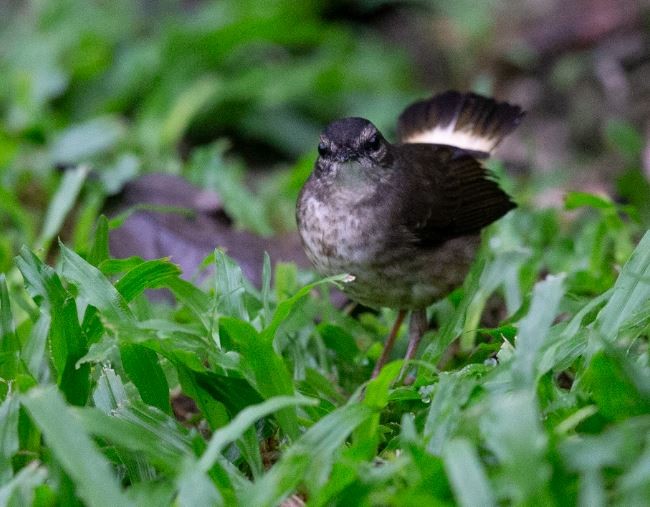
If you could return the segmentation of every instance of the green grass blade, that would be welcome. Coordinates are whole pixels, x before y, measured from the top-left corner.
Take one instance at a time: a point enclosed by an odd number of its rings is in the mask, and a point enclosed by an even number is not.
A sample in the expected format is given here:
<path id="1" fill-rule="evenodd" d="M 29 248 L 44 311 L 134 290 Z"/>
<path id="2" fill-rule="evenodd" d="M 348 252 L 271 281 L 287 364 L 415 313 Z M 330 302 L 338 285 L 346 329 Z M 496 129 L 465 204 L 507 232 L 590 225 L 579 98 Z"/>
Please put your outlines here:
<path id="1" fill-rule="evenodd" d="M 319 280 L 303 287 L 296 293 L 292 296 L 281 301 L 277 306 L 270 324 L 262 331 L 261 335 L 265 341 L 272 341 L 277 330 L 281 323 L 285 321 L 296 308 L 299 302 L 306 296 L 316 287 L 323 284 L 344 282 L 348 279 L 348 275 L 342 274 Z"/>
<path id="2" fill-rule="evenodd" d="M 127 506 L 132 504 L 121 490 L 117 480 L 107 460 L 99 451 L 73 413 L 66 405 L 59 393 L 54 387 L 34 388 L 26 395 L 22 397 L 21 401 L 42 432 L 48 445 L 57 459 L 75 483 L 79 495 L 90 507 L 102 507 Z"/>
<path id="3" fill-rule="evenodd" d="M 166 445 L 161 445 L 160 435 L 156 432 L 160 428 L 153 429 L 139 426 L 122 418 L 105 414 L 97 409 L 88 407 L 74 409 L 74 414 L 87 432 L 110 442 L 125 449 L 138 452 L 152 460 L 155 464 L 170 472 L 177 471 L 181 460 L 185 454 L 189 455 L 191 449 L 188 445 L 183 454 L 176 449 L 171 449 Z"/>
<path id="4" fill-rule="evenodd" d="M 94 238 L 88 256 L 88 262 L 94 266 L 98 267 L 102 262 L 110 258 L 109 247 L 109 225 L 107 217 L 105 215 L 101 215 L 97 220 L 95 230 Z"/>
<path id="5" fill-rule="evenodd" d="M 53 363 L 57 371 L 57 381 L 69 402 L 80 405 L 86 402 L 89 392 L 90 385 L 89 378 L 89 365 L 84 365 L 77 369 L 77 361 L 87 353 L 87 342 L 79 324 L 76 303 L 71 294 L 64 288 L 60 279 L 53 269 L 44 263 L 27 248 L 23 248 L 20 255 L 16 260 L 17 264 L 23 275 L 27 288 L 36 302 L 41 305 L 51 317 L 49 332 L 50 351 Z"/>
<path id="6" fill-rule="evenodd" d="M 145 261 L 131 269 L 115 284 L 115 287 L 126 301 L 131 301 L 147 289 L 153 289 L 165 287 L 168 281 L 179 277 L 181 273 L 180 267 L 164 259 Z"/>
<path id="7" fill-rule="evenodd" d="M 20 368 L 19 357 L 20 344 L 16 335 L 14 321 L 5 274 L 0 274 L 0 377 L 7 380 L 14 379 Z"/>
<path id="8" fill-rule="evenodd" d="M 5 274 L 0 273 L 0 351 L 5 352 L 11 352 L 19 350 L 20 345 L 17 340 L 14 322 Z"/>
<path id="9" fill-rule="evenodd" d="M 36 462 L 32 462 L 23 468 L 11 479 L 7 481 L 2 481 L 0 489 L 0 505 L 7 506 L 12 506 L 35 505 L 34 500 L 36 488 L 45 482 L 47 478 L 47 470 Z"/>
<path id="10" fill-rule="evenodd" d="M 244 303 L 244 295 L 246 291 L 244 279 L 241 269 L 238 264 L 229 257 L 221 250 L 217 249 L 214 253 L 215 279 L 215 289 L 216 307 L 219 312 L 225 315 L 236 317 L 245 321 L 249 321 L 249 316 Z"/>
<path id="11" fill-rule="evenodd" d="M 456 431 L 460 422 L 461 408 L 467 401 L 478 383 L 477 378 L 482 372 L 482 368 L 474 366 L 457 372 L 447 372 L 440 374 L 438 383 L 425 420 L 423 435 L 427 451 L 437 456 L 441 455 L 444 447 Z"/>
<path id="12" fill-rule="evenodd" d="M 271 281 L 272 273 L 271 262 L 269 254 L 265 251 L 262 272 L 262 279 L 261 298 L 262 302 L 264 319 L 263 320 L 264 326 L 266 326 L 271 322 L 272 314 L 270 307 L 271 291 Z"/>
<path id="13" fill-rule="evenodd" d="M 228 425 L 214 433 L 208 445 L 199 462 L 201 469 L 205 471 L 209 470 L 216 460 L 218 455 L 229 444 L 242 437 L 245 431 L 256 421 L 266 416 L 290 406 L 311 405 L 317 405 L 317 400 L 294 397 L 279 396 L 267 400 L 260 404 L 248 407 L 239 413 Z"/>
<path id="14" fill-rule="evenodd" d="M 369 382 L 366 388 L 365 395 L 363 403 L 375 412 L 364 425 L 359 427 L 354 433 L 353 438 L 353 444 L 358 455 L 370 460 L 376 455 L 380 438 L 379 428 L 381 411 L 386 408 L 389 399 L 390 387 L 399 374 L 404 361 L 394 361 L 385 366 L 377 377 Z"/>
<path id="15" fill-rule="evenodd" d="M 176 298 L 190 310 L 198 319 L 207 331 L 212 329 L 211 303 L 210 298 L 203 290 L 180 278 L 173 278 L 166 281 L 166 285 L 174 294 Z"/>
<path id="16" fill-rule="evenodd" d="M 159 363 L 157 354 L 152 350 L 138 344 L 124 344 L 120 346 L 120 352 L 123 366 L 126 373 L 129 378 L 137 388 L 143 401 L 148 404 L 156 407 L 166 413 L 171 414 L 171 407 L 169 397 L 169 387 L 163 370 Z"/>
<path id="17" fill-rule="evenodd" d="M 322 487 L 327 480 L 334 456 L 340 449 L 350 434 L 370 417 L 373 411 L 365 405 L 353 404 L 340 408 L 329 414 L 314 425 L 291 446 L 285 452 L 278 463 L 260 480 L 251 487 L 241 493 L 241 505 L 253 505 L 261 507 L 278 505 L 285 498 L 294 491 L 301 482 L 305 481 L 312 487 Z"/>
<path id="18" fill-rule="evenodd" d="M 474 447 L 469 440 L 457 438 L 448 442 L 443 451 L 445 469 L 449 478 L 456 500 L 461 507 L 490 507 L 496 505 L 490 484 Z"/>
<path id="19" fill-rule="evenodd" d="M 514 504 L 536 503 L 546 506 L 549 501 L 547 488 L 551 473 L 551 468 L 545 457 L 549 438 L 540 424 L 541 419 L 534 394 L 526 391 L 517 391 L 512 393 L 494 394 L 488 399 L 488 412 L 479 420 L 480 428 L 487 446 L 497 458 L 502 479 L 509 482 L 508 494 Z"/>
<path id="20" fill-rule="evenodd" d="M 223 399 L 211 393 L 201 385 L 200 376 L 195 372 L 179 364 L 177 369 L 180 386 L 185 394 L 194 400 L 203 417 L 204 417 L 210 429 L 214 430 L 226 424 L 230 420 L 226 404 Z"/>
<path id="21" fill-rule="evenodd" d="M 607 340 L 613 341 L 621 328 L 650 299 L 650 232 L 648 230 L 641 240 L 628 261 L 623 268 L 614 286 L 611 297 L 598 315 L 596 325 L 603 337 Z"/>
<path id="22" fill-rule="evenodd" d="M 515 381 L 525 386 L 531 385 L 535 379 L 538 355 L 545 342 L 550 328 L 557 314 L 560 301 L 564 294 L 564 276 L 549 276 L 543 281 L 537 284 L 533 291 L 533 296 L 530 308 L 526 316 L 521 320 L 515 344 L 515 356 L 512 370 Z"/>
<path id="23" fill-rule="evenodd" d="M 33 220 L 26 208 L 22 207 L 19 198 L 4 186 L 0 186 L 0 214 L 8 217 L 9 219 L 24 236 L 26 242 L 32 244 L 34 233 L 34 229 Z"/>
<path id="24" fill-rule="evenodd" d="M 87 299 L 89 303 L 96 307 L 110 319 L 119 322 L 131 322 L 134 318 L 132 313 L 123 297 L 104 275 L 95 267 L 84 260 L 78 255 L 61 243 L 61 269 L 63 275 L 77 285 L 80 293 Z"/>
<path id="25" fill-rule="evenodd" d="M 269 341 L 262 339 L 257 331 L 249 323 L 230 317 L 222 317 L 219 321 L 220 334 L 224 340 L 229 340 L 240 352 L 243 364 L 247 369 L 249 379 L 256 389 L 266 400 L 278 396 L 291 396 L 295 393 L 291 377 L 281 356 L 277 354 Z M 295 408 L 285 408 L 277 412 L 276 417 L 281 427 L 290 438 L 295 439 L 299 433 L 299 428 Z"/>
<path id="26" fill-rule="evenodd" d="M 11 459 L 14 454 L 19 450 L 18 425 L 18 417 L 19 403 L 17 397 L 10 393 L 0 405 L 0 484 L 4 484 L 12 477 L 13 473 Z"/>
<path id="27" fill-rule="evenodd" d="M 50 363 L 47 354 L 47 345 L 48 335 L 51 323 L 51 316 L 44 311 L 33 326 L 31 331 L 21 351 L 21 358 L 33 378 L 40 382 L 47 383 L 50 378 Z"/>
<path id="28" fill-rule="evenodd" d="M 49 249 L 49 245 L 61 228 L 66 217 L 74 205 L 89 172 L 89 167 L 84 165 L 79 165 L 73 170 L 66 171 L 56 192 L 49 205 L 41 233 L 37 239 L 35 245 L 35 250 L 43 249 L 45 252 Z"/>
<path id="29" fill-rule="evenodd" d="M 176 478 L 177 482 L 178 496 L 176 502 L 180 507 L 190 507 L 204 505 L 219 507 L 226 505 L 224 498 L 219 490 L 206 474 L 197 470 L 193 461 L 189 460 L 184 467 L 184 471 L 179 474 Z M 231 502 L 230 505 L 235 505 Z"/>

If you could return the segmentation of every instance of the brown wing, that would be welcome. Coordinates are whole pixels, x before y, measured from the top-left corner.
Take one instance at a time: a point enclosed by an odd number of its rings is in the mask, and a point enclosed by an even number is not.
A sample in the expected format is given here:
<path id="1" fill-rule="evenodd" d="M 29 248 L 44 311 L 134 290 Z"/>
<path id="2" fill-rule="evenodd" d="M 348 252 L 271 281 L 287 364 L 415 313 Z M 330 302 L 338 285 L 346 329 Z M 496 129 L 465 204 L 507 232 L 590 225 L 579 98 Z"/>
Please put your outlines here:
<path id="1" fill-rule="evenodd" d="M 404 231 L 416 243 L 424 247 L 437 245 L 455 237 L 476 233 L 505 214 L 516 206 L 508 194 L 503 191 L 494 180 L 492 176 L 476 159 L 466 152 L 451 147 L 422 144 L 407 144 L 401 146 L 401 152 L 404 156 L 402 165 L 413 173 L 406 178 L 402 190 L 405 194 L 400 202 L 404 203 L 398 218 Z"/>

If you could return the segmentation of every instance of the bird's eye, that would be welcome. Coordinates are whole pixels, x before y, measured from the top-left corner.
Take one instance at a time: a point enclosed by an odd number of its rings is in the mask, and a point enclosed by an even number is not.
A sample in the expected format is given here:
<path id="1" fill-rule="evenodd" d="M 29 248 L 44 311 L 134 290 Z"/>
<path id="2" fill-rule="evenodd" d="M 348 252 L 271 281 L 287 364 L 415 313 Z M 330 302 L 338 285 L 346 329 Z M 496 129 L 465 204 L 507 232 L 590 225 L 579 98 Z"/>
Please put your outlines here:
<path id="1" fill-rule="evenodd" d="M 381 144 L 381 142 L 380 138 L 378 134 L 373 134 L 368 140 L 366 144 L 367 147 L 372 151 L 376 151 L 380 148 Z"/>
<path id="2" fill-rule="evenodd" d="M 328 149 L 327 145 L 323 142 L 320 142 L 318 146 L 318 152 L 320 156 L 323 156 L 327 154 L 328 153 Z"/>

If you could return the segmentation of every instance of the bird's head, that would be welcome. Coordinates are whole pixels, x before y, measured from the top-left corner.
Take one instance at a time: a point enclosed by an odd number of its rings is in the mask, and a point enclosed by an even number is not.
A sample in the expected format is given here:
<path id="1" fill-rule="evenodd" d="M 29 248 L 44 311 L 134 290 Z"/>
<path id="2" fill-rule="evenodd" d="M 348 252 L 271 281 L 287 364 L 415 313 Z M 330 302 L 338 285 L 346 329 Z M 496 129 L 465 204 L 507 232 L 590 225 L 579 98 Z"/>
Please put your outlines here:
<path id="1" fill-rule="evenodd" d="M 384 168 L 388 167 L 391 158 L 390 153 L 390 145 L 375 126 L 368 120 L 356 117 L 350 117 L 334 121 L 328 125 L 322 133 L 318 147 L 318 155 L 315 174 L 318 178 L 349 183 L 356 181 L 380 179 Z"/>

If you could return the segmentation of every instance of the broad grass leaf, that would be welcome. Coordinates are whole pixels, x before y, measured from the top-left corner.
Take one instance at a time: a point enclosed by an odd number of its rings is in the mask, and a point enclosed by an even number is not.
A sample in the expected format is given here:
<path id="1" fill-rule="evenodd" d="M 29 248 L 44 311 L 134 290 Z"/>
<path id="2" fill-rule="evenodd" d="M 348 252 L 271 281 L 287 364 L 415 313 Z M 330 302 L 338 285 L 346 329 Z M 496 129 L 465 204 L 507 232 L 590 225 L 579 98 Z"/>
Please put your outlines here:
<path id="1" fill-rule="evenodd" d="M 391 385 L 399 375 L 404 361 L 394 361 L 384 366 L 377 377 L 369 381 L 366 387 L 363 404 L 373 410 L 373 414 L 364 425 L 356 429 L 353 436 L 353 445 L 360 456 L 364 456 L 369 460 L 376 455 L 379 443 L 380 431 L 379 433 L 380 413 L 388 404 Z"/>
<path id="2" fill-rule="evenodd" d="M 97 217 L 105 203 L 105 195 L 102 190 L 93 184 L 88 186 L 87 190 L 76 207 L 76 211 L 74 225 L 71 236 L 71 241 L 75 251 L 83 252 L 87 259 L 92 245 L 91 239 L 93 231 L 96 227 Z"/>
<path id="3" fill-rule="evenodd" d="M 223 401 L 230 413 L 235 414 L 249 406 L 263 401 L 263 397 L 258 392 L 246 379 L 233 375 L 229 376 L 217 374 L 211 372 L 197 373 L 196 371 L 195 376 L 197 383 L 205 392 L 210 394 L 214 399 Z"/>
<path id="4" fill-rule="evenodd" d="M 318 370 L 314 368 L 307 368 L 305 371 L 305 379 L 301 385 L 305 387 L 305 389 L 301 388 L 301 392 L 311 391 L 320 398 L 321 402 L 328 400 L 334 407 L 345 403 L 346 397 L 337 390 L 335 384 Z"/>
<path id="5" fill-rule="evenodd" d="M 467 402 L 473 390 L 479 384 L 478 379 L 485 368 L 479 365 L 466 366 L 462 371 L 441 373 L 435 386 L 429 409 L 424 423 L 423 436 L 427 451 L 436 456 L 440 456 L 446 444 L 454 435 L 461 422 L 461 413 L 463 405 Z"/>
<path id="6" fill-rule="evenodd" d="M 5 352 L 9 352 L 18 351 L 20 346 L 15 331 L 15 327 L 8 290 L 6 278 L 4 274 L 0 273 L 0 351 Z"/>
<path id="7" fill-rule="evenodd" d="M 492 259 L 487 252 L 478 258 L 487 257 L 488 260 L 483 264 L 480 260 L 475 266 L 482 267 L 479 277 L 477 268 L 473 268 L 468 280 L 464 285 L 466 294 L 458 308 L 455 320 L 450 321 L 443 331 L 444 337 L 445 349 L 458 334 L 458 327 L 462 325 L 462 333 L 460 337 L 461 349 L 467 351 L 473 348 L 482 313 L 489 298 L 495 291 L 510 279 L 517 279 L 522 265 L 529 258 L 526 253 L 516 250 L 507 250 L 499 253 Z M 518 307 L 521 303 L 521 294 L 514 294 L 511 286 L 507 294 L 509 305 Z M 441 345 L 437 345 L 439 351 Z"/>
<path id="8" fill-rule="evenodd" d="M 17 195 L 16 195 L 8 188 L 0 185 L 0 212 L 10 220 L 21 234 L 25 241 L 29 244 L 33 243 L 35 224 L 27 209 L 22 207 Z"/>
<path id="9" fill-rule="evenodd" d="M 181 271 L 179 267 L 165 259 L 157 259 L 143 262 L 137 266 L 127 271 L 114 286 L 126 301 L 130 302 L 147 289 L 155 289 L 167 286 L 167 281 L 180 277 Z"/>
<path id="10" fill-rule="evenodd" d="M 212 436 L 205 451 L 201 457 L 199 464 L 200 468 L 205 471 L 209 470 L 216 460 L 218 454 L 222 452 L 227 445 L 242 437 L 245 431 L 254 424 L 254 422 L 266 416 L 290 406 L 311 405 L 316 405 L 317 401 L 312 399 L 295 397 L 278 396 L 267 400 L 260 404 L 251 406 L 243 410 L 226 426 L 216 431 Z"/>
<path id="11" fill-rule="evenodd" d="M 343 274 L 322 279 L 302 287 L 301 289 L 292 296 L 282 300 L 277 306 L 270 324 L 262 331 L 261 336 L 266 341 L 272 341 L 279 327 L 297 307 L 299 303 L 311 290 L 320 285 L 330 283 L 345 283 L 349 275 Z"/>
<path id="12" fill-rule="evenodd" d="M 329 349 L 336 352 L 338 358 L 342 361 L 352 362 L 359 353 L 359 348 L 351 333 L 345 328 L 329 322 L 322 322 L 317 326 L 317 330 L 325 345 Z"/>
<path id="13" fill-rule="evenodd" d="M 125 419 L 119 415 L 108 415 L 94 407 L 76 408 L 75 416 L 86 431 L 124 449 L 138 452 L 163 470 L 170 472 L 177 472 L 182 456 L 191 452 L 189 444 L 183 453 L 176 449 L 170 449 L 161 439 L 161 429 L 153 427 L 149 421 L 143 422 L 139 425 Z"/>
<path id="14" fill-rule="evenodd" d="M 125 300 L 122 296 L 106 277 L 95 267 L 84 260 L 78 255 L 61 243 L 61 270 L 63 275 L 77 286 L 80 294 L 92 305 L 99 309 L 108 319 L 124 324 L 134 322 L 134 317 Z"/>
<path id="15" fill-rule="evenodd" d="M 539 352 L 536 363 L 537 379 L 553 369 L 569 368 L 575 360 L 585 352 L 588 343 L 587 334 L 589 330 L 584 323 L 587 316 L 595 311 L 598 307 L 603 305 L 610 297 L 609 291 L 594 298 L 575 314 L 562 330 L 557 325 L 550 329 L 548 335 Z"/>
<path id="16" fill-rule="evenodd" d="M 222 317 L 219 321 L 220 335 L 231 342 L 240 353 L 243 368 L 250 382 L 263 397 L 267 399 L 277 396 L 292 396 L 294 392 L 293 382 L 281 356 L 276 353 L 270 340 L 264 338 L 249 324 L 240 320 L 229 317 Z M 281 427 L 290 438 L 295 439 L 299 433 L 297 417 L 294 408 L 285 408 L 277 413 L 276 417 Z"/>
<path id="17" fill-rule="evenodd" d="M 113 148 L 126 134 L 126 127 L 123 120 L 117 116 L 103 116 L 91 119 L 85 122 L 72 125 L 57 135 L 51 145 L 50 156 L 54 163 L 78 163 L 105 152 Z"/>
<path id="18" fill-rule="evenodd" d="M 173 505 L 175 491 L 173 483 L 163 482 L 156 482 L 149 480 L 143 480 L 130 485 L 126 492 L 127 496 L 135 505 L 142 506 L 162 506 Z"/>
<path id="19" fill-rule="evenodd" d="M 264 473 L 264 465 L 260 448 L 259 436 L 255 426 L 249 427 L 235 443 L 247 465 L 249 466 L 253 479 L 259 479 Z"/>
<path id="20" fill-rule="evenodd" d="M 18 417 L 19 413 L 19 404 L 18 399 L 14 394 L 9 393 L 0 405 L 0 484 L 4 484 L 13 477 L 13 472 L 11 458 L 19 449 Z"/>
<path id="21" fill-rule="evenodd" d="M 219 507 L 226 505 L 226 501 L 219 490 L 205 473 L 197 473 L 193 460 L 188 460 L 184 471 L 177 475 L 176 479 L 178 494 L 175 503 L 182 507 L 192 507 L 200 505 Z"/>
<path id="22" fill-rule="evenodd" d="M 565 200 L 565 205 L 566 209 L 571 210 L 581 207 L 590 207 L 598 209 L 616 210 L 616 205 L 612 200 L 605 196 L 596 195 L 584 192 L 574 192 L 576 191 L 567 193 Z"/>
<path id="23" fill-rule="evenodd" d="M 176 145 L 196 114 L 203 110 L 211 100 L 220 90 L 222 83 L 220 79 L 215 76 L 201 76 L 177 96 L 175 102 L 169 105 L 169 111 L 161 126 L 160 133 L 160 144 L 165 147 Z"/>
<path id="24" fill-rule="evenodd" d="M 124 494 L 108 462 L 90 438 L 71 410 L 54 387 L 33 389 L 20 400 L 43 433 L 45 439 L 53 454 L 72 479 L 79 495 L 88 506 L 95 507 L 112 507 L 116 505 L 127 506 L 132 504 Z"/>
<path id="25" fill-rule="evenodd" d="M 541 418 L 533 392 L 520 390 L 507 393 L 494 393 L 485 401 L 487 405 L 487 413 L 480 419 L 479 424 L 486 446 L 492 451 L 499 464 L 499 474 L 495 481 L 497 488 L 511 502 L 517 504 L 535 502 L 546 504 L 550 501 L 548 487 L 548 482 L 551 476 L 551 468 L 546 458 L 548 438 L 541 425 Z"/>
<path id="26" fill-rule="evenodd" d="M 123 384 L 121 380 L 114 370 L 108 367 L 103 367 L 100 375 L 97 381 L 97 384 L 92 396 L 95 407 L 103 411 L 104 413 L 109 414 L 123 403 L 127 402 L 128 398 Z"/>
<path id="27" fill-rule="evenodd" d="M 36 490 L 40 485 L 44 484 L 48 476 L 47 469 L 37 462 L 32 462 L 17 472 L 15 476 L 9 480 L 2 482 L 0 488 L 0 505 L 15 505 L 19 506 L 26 505 L 37 505 L 34 502 Z"/>
<path id="28" fill-rule="evenodd" d="M 579 502 L 584 505 L 606 505 L 612 486 L 607 479 L 613 470 L 626 471 L 613 487 L 615 496 L 621 501 L 620 505 L 645 505 L 647 501 L 649 471 L 647 437 L 650 431 L 650 418 L 644 416 L 627 419 L 609 426 L 599 434 L 575 435 L 559 443 L 558 449 L 567 468 L 572 471 L 579 473 Z"/>
<path id="29" fill-rule="evenodd" d="M 169 387 L 163 370 L 159 363 L 157 355 L 154 351 L 138 344 L 129 344 L 125 343 L 120 346 L 120 352 L 123 366 L 126 373 L 129 378 L 137 388 L 143 401 L 148 404 L 156 407 L 167 414 L 171 414 L 171 407 L 169 397 Z"/>
<path id="30" fill-rule="evenodd" d="M 50 364 L 47 348 L 48 337 L 51 321 L 49 313 L 43 311 L 33 326 L 21 350 L 21 358 L 28 371 L 36 381 L 43 383 L 47 383 L 50 379 L 51 374 L 50 369 Z"/>
<path id="31" fill-rule="evenodd" d="M 261 507 L 269 507 L 277 505 L 294 491 L 296 487 L 304 481 L 309 490 L 317 491 L 327 482 L 334 457 L 352 432 L 367 420 L 374 413 L 370 408 L 362 404 L 350 404 L 336 410 L 319 421 L 288 448 L 271 470 L 251 487 L 241 493 L 240 501 L 244 505 L 253 505 Z"/>
<path id="32" fill-rule="evenodd" d="M 246 309 L 244 301 L 244 296 L 246 292 L 246 287 L 241 269 L 238 264 L 229 257 L 221 250 L 217 249 L 214 253 L 215 277 L 215 289 L 216 307 L 219 312 L 225 315 L 235 317 L 243 320 L 248 321 L 250 317 Z"/>
<path id="33" fill-rule="evenodd" d="M 213 325 L 213 321 L 211 307 L 211 298 L 204 291 L 192 284 L 180 278 L 171 278 L 166 281 L 166 287 L 171 290 L 179 302 L 186 306 L 197 318 L 202 324 L 207 331 L 212 331 Z"/>
<path id="34" fill-rule="evenodd" d="M 96 221 L 95 231 L 93 241 L 89 249 L 87 261 L 94 266 L 99 267 L 101 263 L 110 258 L 109 245 L 109 225 L 107 217 L 102 214 Z"/>
<path id="35" fill-rule="evenodd" d="M 179 382 L 183 392 L 195 402 L 202 415 L 205 419 L 210 429 L 214 430 L 227 424 L 230 419 L 228 409 L 227 402 L 221 399 L 218 394 L 214 394 L 204 388 L 201 381 L 202 376 L 181 364 L 176 366 Z M 212 385 L 209 381 L 204 383 Z"/>
<path id="36" fill-rule="evenodd" d="M 20 344 L 16 335 L 14 321 L 5 274 L 0 274 L 0 377 L 8 381 L 16 376 L 20 368 L 19 357 Z"/>
<path id="37" fill-rule="evenodd" d="M 531 305 L 527 314 L 520 322 L 515 344 L 515 354 L 512 369 L 514 383 L 526 386 L 532 384 L 536 377 L 539 351 L 543 347 L 552 324 L 557 314 L 560 302 L 565 292 L 564 282 L 565 276 L 550 276 L 534 287 Z"/>
<path id="38" fill-rule="evenodd" d="M 446 472 L 448 476 L 458 504 L 463 507 L 477 507 L 481 506 L 488 507 L 496 505 L 490 482 L 480 461 L 476 449 L 469 440 L 458 438 L 449 441 L 444 447 L 443 456 Z"/>
<path id="39" fill-rule="evenodd" d="M 39 236 L 36 241 L 35 250 L 41 249 L 46 253 L 49 249 L 49 245 L 61 228 L 68 214 L 74 205 L 89 172 L 90 168 L 84 165 L 81 165 L 72 170 L 66 171 L 55 194 L 50 202 L 44 221 L 43 227 Z"/>
<path id="40" fill-rule="evenodd" d="M 611 425 L 599 434 L 588 434 L 576 435 L 561 442 L 558 447 L 566 465 L 570 470 L 581 471 L 630 466 L 634 463 L 644 449 L 648 433 L 650 429 L 650 418 L 646 417 L 629 418 L 624 421 Z"/>
<path id="41" fill-rule="evenodd" d="M 272 273 L 271 262 L 269 254 L 265 251 L 264 256 L 262 272 L 262 279 L 261 298 L 263 310 L 263 323 L 266 327 L 270 322 L 272 317 L 271 308 L 271 296 L 272 298 L 271 283 Z"/>
<path id="42" fill-rule="evenodd" d="M 650 414 L 650 377 L 646 374 L 638 386 L 633 372 L 639 367 L 630 363 L 623 355 L 612 350 L 605 349 L 598 352 L 593 356 L 581 380 L 581 386 L 590 396 L 598 406 L 600 413 L 609 420 L 616 421 L 623 420 L 635 415 Z"/>
<path id="43" fill-rule="evenodd" d="M 245 228 L 263 236 L 268 236 L 274 232 L 273 228 L 269 222 L 268 216 L 262 202 L 248 187 L 245 180 L 245 167 L 239 161 L 224 157 L 224 154 L 229 147 L 229 143 L 221 139 L 209 146 L 194 150 L 188 169 L 190 180 L 206 188 L 216 191 L 228 212 L 237 226 Z"/>
<path id="44" fill-rule="evenodd" d="M 622 505 L 644 505 L 650 497 L 650 446 L 646 446 L 642 454 L 636 459 L 625 473 L 621 477 L 619 481 L 619 492 Z"/>
<path id="45" fill-rule="evenodd" d="M 606 305 L 599 313 L 596 320 L 596 327 L 605 339 L 609 341 L 615 340 L 619 331 L 638 311 L 650 298 L 650 230 L 643 237 L 627 262 L 624 266 L 616 281 L 610 298 Z"/>
<path id="46" fill-rule="evenodd" d="M 93 407 L 78 408 L 74 409 L 74 414 L 87 432 L 103 439 L 122 449 L 137 452 L 165 471 L 174 473 L 179 472 L 185 458 L 194 456 L 193 443 L 188 431 L 175 421 L 164 414 L 146 405 L 127 401 L 123 403 L 109 414 Z"/>
<path id="47" fill-rule="evenodd" d="M 158 475 L 158 470 L 154 466 L 163 471 L 172 474 L 176 472 L 183 456 L 191 454 L 191 445 L 187 430 L 161 412 L 134 399 L 129 398 L 119 376 L 110 368 L 104 368 L 93 395 L 97 409 L 80 409 L 77 414 L 89 432 L 112 444 L 116 461 L 122 463 L 129 481 L 133 484 L 146 484 Z M 173 489 L 169 489 L 169 495 L 173 494 Z"/>
<path id="48" fill-rule="evenodd" d="M 60 279 L 54 270 L 25 247 L 15 261 L 23 275 L 28 290 L 34 299 L 51 317 L 48 335 L 52 360 L 57 372 L 57 381 L 69 402 L 82 406 L 87 400 L 90 388 L 89 365 L 82 365 L 77 369 L 77 363 L 87 352 L 87 346 L 86 339 L 79 324 L 76 303 L 71 294 L 64 288 Z"/>

